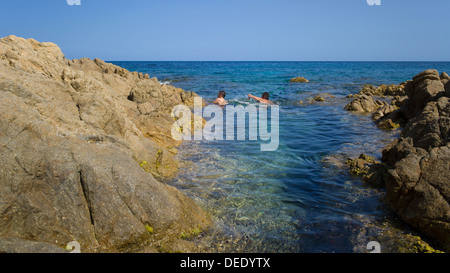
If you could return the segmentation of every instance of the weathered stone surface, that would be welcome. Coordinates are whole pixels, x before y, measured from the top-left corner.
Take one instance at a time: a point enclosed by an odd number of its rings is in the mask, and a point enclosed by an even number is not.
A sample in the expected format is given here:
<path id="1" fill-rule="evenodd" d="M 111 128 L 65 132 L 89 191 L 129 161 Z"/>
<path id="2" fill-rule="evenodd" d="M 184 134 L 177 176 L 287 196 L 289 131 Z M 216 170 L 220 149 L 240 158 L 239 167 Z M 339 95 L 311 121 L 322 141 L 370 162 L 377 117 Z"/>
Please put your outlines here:
<path id="1" fill-rule="evenodd" d="M 402 137 L 408 137 L 412 139 L 415 147 L 419 147 L 425 149 L 442 146 L 449 142 L 450 134 L 450 99 L 446 97 L 442 97 L 435 101 L 429 102 L 419 114 L 408 122 L 402 133 Z"/>
<path id="2" fill-rule="evenodd" d="M 358 112 L 372 112 L 382 107 L 387 105 L 386 103 L 379 100 L 374 100 L 372 96 L 364 95 L 356 95 L 355 99 L 353 101 L 346 105 L 345 110 L 349 111 Z"/>
<path id="3" fill-rule="evenodd" d="M 375 87 L 371 85 L 364 85 L 362 89 L 360 90 L 359 95 L 363 95 L 380 97 L 384 97 L 391 96 L 389 97 L 400 96 L 404 96 L 406 95 L 404 89 L 404 87 L 406 83 L 403 83 L 399 85 L 382 85 L 378 87 Z"/>
<path id="4" fill-rule="evenodd" d="M 170 114 L 172 107 L 181 103 L 191 105 L 195 94 L 167 85 L 161 86 L 157 79 L 134 73 L 97 59 L 67 60 L 56 45 L 10 36 L 0 40 L 0 167 L 0 237 L 10 237 L 52 244 L 62 247 L 75 240 L 81 243 L 82 248 L 91 251 L 132 251 L 157 240 L 170 241 L 182 232 L 198 226 L 209 226 L 209 216 L 191 200 L 174 188 L 154 179 L 172 175 L 177 172 L 177 165 L 170 152 L 177 143 L 171 139 L 170 130 L 173 120 Z"/>
<path id="5" fill-rule="evenodd" d="M 450 81 L 449 81 L 445 84 L 444 88 L 445 86 L 445 95 L 446 97 L 450 97 Z"/>
<path id="6" fill-rule="evenodd" d="M 353 95 L 349 95 L 346 97 L 354 99 L 346 105 L 345 110 L 349 111 L 358 112 L 368 112 L 370 113 L 376 111 L 373 115 L 373 119 L 377 121 L 382 119 L 384 117 L 396 110 L 405 103 L 406 99 L 405 86 L 409 83 L 405 82 L 398 85 L 382 85 L 378 87 L 375 87 L 371 85 L 364 85 L 358 94 Z M 391 104 L 384 100 L 380 100 L 376 98 L 385 98 L 392 99 Z"/>
<path id="7" fill-rule="evenodd" d="M 377 121 L 388 115 L 398 109 L 398 107 L 392 104 L 388 104 L 376 110 L 372 116 L 372 118 L 376 121 Z"/>
<path id="8" fill-rule="evenodd" d="M 445 146 L 435 148 L 427 155 L 423 157 L 413 153 L 402 159 L 395 164 L 393 169 L 389 170 L 386 180 L 387 198 L 388 202 L 396 209 L 400 217 L 406 222 L 418 228 L 427 235 L 435 239 L 436 243 L 448 251 L 450 244 L 450 237 L 449 233 L 450 229 L 450 188 L 449 184 L 450 178 L 450 148 Z"/>
<path id="9" fill-rule="evenodd" d="M 440 79 L 443 85 L 445 86 L 446 83 L 450 81 L 450 77 L 446 72 L 442 72 L 440 76 Z"/>
<path id="10" fill-rule="evenodd" d="M 413 77 L 413 79 L 412 79 L 415 84 L 427 80 L 440 80 L 440 76 L 437 70 L 433 69 L 429 69 L 420 73 Z"/>
<path id="11" fill-rule="evenodd" d="M 427 103 L 433 98 L 441 92 L 445 92 L 444 86 L 440 80 L 439 73 L 435 70 L 427 70 L 414 77 L 412 82 L 409 83 L 406 87 L 406 93 L 409 99 L 408 106 L 402 111 L 407 119 L 410 119 L 416 116 L 419 111 L 424 108 Z"/>
<path id="12" fill-rule="evenodd" d="M 346 107 L 358 111 L 374 110 L 374 102 L 368 106 L 364 106 L 373 101 L 372 97 L 383 96 L 388 93 L 394 95 L 391 103 L 379 108 L 373 115 L 378 127 L 387 130 L 395 129 L 400 127 L 400 123 L 404 125 L 400 138 L 387 146 L 383 152 L 383 164 L 370 162 L 361 158 L 347 162 L 351 173 L 360 175 L 364 181 L 372 185 L 386 187 L 386 199 L 389 204 L 405 222 L 419 229 L 429 237 L 434 239 L 438 246 L 450 252 L 450 113 L 450 98 L 446 89 L 449 76 L 445 73 L 440 74 L 435 70 L 426 70 L 416 76 L 410 81 L 401 84 L 406 94 L 392 92 L 395 88 L 377 88 L 370 86 L 365 86 L 358 95 L 351 96 L 355 99 Z"/>
<path id="13" fill-rule="evenodd" d="M 0 253 L 67 253 L 69 252 L 57 246 L 51 244 L 31 241 L 24 240 L 16 238 L 4 238 L 0 237 Z"/>
<path id="14" fill-rule="evenodd" d="M 371 85 L 366 85 L 360 90 L 358 94 L 346 96 L 354 99 L 346 105 L 345 110 L 349 111 L 360 112 L 372 112 L 377 111 L 373 116 L 374 120 L 378 120 L 397 109 L 396 107 L 400 107 L 404 103 L 406 95 L 404 89 L 407 82 L 397 85 L 382 85 L 378 87 L 375 87 Z M 375 99 L 378 98 L 392 98 L 393 100 L 391 104 L 381 100 Z"/>
<path id="15" fill-rule="evenodd" d="M 400 139 L 389 145 L 383 152 L 383 161 L 392 167 L 386 172 L 386 195 L 388 203 L 393 207 L 404 221 L 419 229 L 428 236 L 434 239 L 437 244 L 446 250 L 450 251 L 450 122 L 450 98 L 445 95 L 442 83 L 436 70 L 427 70 L 414 77 L 413 82 L 409 83 L 406 89 L 409 98 L 405 105 L 394 113 L 403 117 L 407 121 Z"/>

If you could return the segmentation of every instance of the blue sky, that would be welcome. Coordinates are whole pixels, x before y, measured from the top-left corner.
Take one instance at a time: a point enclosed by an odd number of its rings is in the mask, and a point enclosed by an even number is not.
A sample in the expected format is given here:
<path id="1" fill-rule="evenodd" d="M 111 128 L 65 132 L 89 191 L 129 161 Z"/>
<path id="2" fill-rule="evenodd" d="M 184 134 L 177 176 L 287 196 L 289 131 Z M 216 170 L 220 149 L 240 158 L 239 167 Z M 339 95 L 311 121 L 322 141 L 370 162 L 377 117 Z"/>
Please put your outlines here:
<path id="1" fill-rule="evenodd" d="M 369 6 L 365 0 L 152 0 L 81 0 L 81 6 L 68 6 L 66 0 L 0 0 L 0 37 L 12 34 L 22 37 L 54 42 L 61 47 L 67 58 L 96 57 L 106 60 L 189 61 L 215 60 L 220 61 L 398 61 L 450 61 L 450 37 L 448 33 L 450 0 L 381 0 L 381 6 Z"/>

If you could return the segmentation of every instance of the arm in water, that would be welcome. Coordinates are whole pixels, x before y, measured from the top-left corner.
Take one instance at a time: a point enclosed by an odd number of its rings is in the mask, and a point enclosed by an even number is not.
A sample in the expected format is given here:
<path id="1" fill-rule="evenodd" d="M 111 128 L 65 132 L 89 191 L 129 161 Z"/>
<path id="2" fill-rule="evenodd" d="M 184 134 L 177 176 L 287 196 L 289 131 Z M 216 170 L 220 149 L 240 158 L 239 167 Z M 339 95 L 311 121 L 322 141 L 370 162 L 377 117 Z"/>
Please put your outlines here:
<path id="1" fill-rule="evenodd" d="M 263 97 L 259 98 L 250 94 L 248 94 L 248 98 L 253 99 L 261 103 L 266 104 L 273 104 L 269 99 L 269 94 L 264 92 Z"/>

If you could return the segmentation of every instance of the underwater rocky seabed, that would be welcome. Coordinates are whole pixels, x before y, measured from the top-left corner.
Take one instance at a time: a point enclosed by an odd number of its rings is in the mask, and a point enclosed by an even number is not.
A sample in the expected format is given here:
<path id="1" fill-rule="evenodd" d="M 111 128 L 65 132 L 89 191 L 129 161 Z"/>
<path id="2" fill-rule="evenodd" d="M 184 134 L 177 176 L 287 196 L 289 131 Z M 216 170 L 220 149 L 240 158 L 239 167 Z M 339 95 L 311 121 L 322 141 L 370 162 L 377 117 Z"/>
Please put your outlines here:
<path id="1" fill-rule="evenodd" d="M 179 176 L 168 183 L 179 188 L 213 216 L 216 225 L 208 231 L 198 236 L 195 241 L 200 245 L 201 252 L 266 252 L 295 253 L 325 252 L 329 253 L 350 252 L 367 253 L 367 242 L 376 241 L 381 244 L 383 252 L 405 253 L 425 251 L 428 244 L 421 240 L 419 232 L 409 227 L 396 217 L 383 202 L 385 191 L 364 184 L 359 177 L 350 175 L 344 161 L 349 157 L 357 157 L 363 153 L 378 157 L 385 144 L 391 142 L 399 136 L 399 130 L 388 132 L 375 128 L 370 115 L 345 113 L 354 123 L 353 129 L 369 137 L 365 140 L 352 143 L 344 143 L 342 148 L 338 150 L 309 156 L 299 156 L 294 153 L 277 155 L 274 159 L 270 154 L 260 159 L 255 159 L 259 153 L 257 144 L 252 146 L 257 151 L 251 155 L 239 150 L 247 144 L 243 142 L 234 144 L 219 142 L 187 142 L 180 145 L 178 158 L 181 163 Z M 291 170 L 291 164 L 304 166 L 301 171 Z M 296 178 L 305 179 L 297 185 Z M 342 106 L 340 101 L 335 106 Z M 334 107 L 329 105 L 320 107 Z"/>
<path id="2" fill-rule="evenodd" d="M 363 153 L 380 160 L 382 148 L 399 137 L 400 129 L 389 131 L 378 129 L 370 114 L 349 113 L 343 107 L 352 100 L 345 97 L 357 92 L 366 84 L 387 84 L 403 82 L 432 65 L 442 71 L 448 70 L 448 63 L 234 63 L 183 63 L 174 62 L 152 63 L 119 63 L 119 65 L 156 75 L 165 82 L 187 90 L 192 90 L 207 99 L 214 99 L 218 89 L 228 91 L 227 99 L 233 104 L 248 104 L 245 95 L 270 90 L 272 97 L 280 106 L 280 148 L 275 152 L 265 153 L 259 152 L 259 144 L 239 141 L 185 142 L 179 148 L 178 160 L 182 163 L 179 176 L 168 183 L 180 189 L 208 211 L 215 220 L 215 227 L 190 239 L 200 244 L 200 251 L 213 252 L 367 252 L 366 247 L 369 241 L 379 241 L 383 252 L 427 252 L 433 250 L 419 236 L 430 242 L 421 233 L 400 221 L 384 202 L 385 190 L 371 187 L 349 173 L 345 162 L 349 157 L 356 158 Z M 289 83 L 289 78 L 297 75 L 298 71 L 309 77 L 310 84 Z M 314 100 L 319 94 L 326 98 L 324 102 Z"/>

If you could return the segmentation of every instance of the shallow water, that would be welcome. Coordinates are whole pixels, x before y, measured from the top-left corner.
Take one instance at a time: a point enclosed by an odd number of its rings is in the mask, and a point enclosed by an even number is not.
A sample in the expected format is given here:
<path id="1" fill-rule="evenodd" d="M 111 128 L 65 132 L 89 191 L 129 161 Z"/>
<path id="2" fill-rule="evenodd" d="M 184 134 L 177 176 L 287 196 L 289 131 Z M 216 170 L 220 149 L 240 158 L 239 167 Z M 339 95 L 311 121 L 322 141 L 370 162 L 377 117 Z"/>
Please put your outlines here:
<path id="1" fill-rule="evenodd" d="M 394 219 L 383 204 L 383 191 L 365 186 L 360 179 L 350 176 L 343 164 L 348 157 L 356 157 L 363 153 L 379 158 L 383 147 L 398 137 L 398 131 L 386 132 L 376 128 L 369 115 L 353 114 L 342 109 L 349 100 L 344 96 L 357 92 L 365 83 L 373 85 L 399 83 L 411 78 L 425 69 L 434 68 L 440 71 L 450 71 L 450 63 L 380 63 L 272 62 L 114 62 L 130 70 L 147 73 L 175 86 L 196 92 L 210 103 L 220 90 L 225 90 L 231 104 L 250 103 L 246 98 L 248 92 L 258 96 L 263 92 L 270 92 L 272 100 L 280 105 L 280 144 L 278 150 L 273 152 L 260 152 L 260 142 L 244 141 L 192 141 L 181 144 L 179 157 L 183 163 L 179 176 L 170 183 L 185 192 L 213 215 L 217 225 L 199 241 L 208 252 L 362 252 L 369 241 L 379 239 Z M 320 93 L 329 93 L 335 96 L 322 103 L 298 104 Z M 290 78 L 304 76 L 312 82 L 306 84 L 289 83 Z M 395 252 L 395 242 L 384 248 L 385 252 Z M 410 230 L 405 229 L 393 236 L 398 237 Z M 402 238 L 388 238 L 395 241 Z"/>

